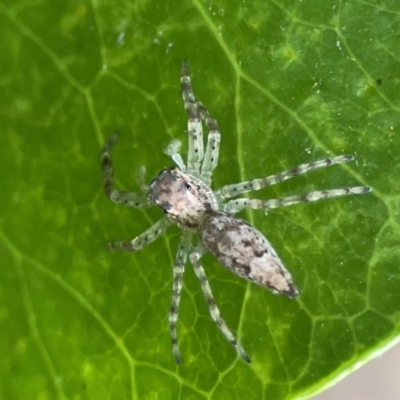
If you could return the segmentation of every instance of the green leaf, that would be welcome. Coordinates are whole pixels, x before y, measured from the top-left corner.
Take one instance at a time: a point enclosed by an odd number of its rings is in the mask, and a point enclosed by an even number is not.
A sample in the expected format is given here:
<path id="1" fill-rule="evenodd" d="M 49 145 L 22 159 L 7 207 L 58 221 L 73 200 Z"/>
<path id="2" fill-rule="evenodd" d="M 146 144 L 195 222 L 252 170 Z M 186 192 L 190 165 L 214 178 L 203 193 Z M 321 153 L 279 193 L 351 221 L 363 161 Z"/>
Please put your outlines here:
<path id="1" fill-rule="evenodd" d="M 398 341 L 400 321 L 399 202 L 400 162 L 399 50 L 396 33 L 400 28 L 394 2 L 311 2 L 146 1 L 1 1 L 0 6 L 0 106 L 1 145 L 0 238 L 1 263 L 0 276 L 0 351 L 1 397 L 7 399 L 234 399 L 294 399 L 313 395 Z M 126 190 L 138 191 L 133 175 L 138 166 L 146 164 L 149 180 L 172 161 L 161 151 L 173 137 L 182 139 L 186 147 L 186 117 L 179 94 L 179 72 L 182 59 L 189 59 L 195 91 L 219 123 L 222 135 L 219 167 L 214 175 L 214 187 L 267 175 L 330 155 L 356 154 L 356 162 L 317 171 L 256 193 L 254 197 L 273 198 L 320 189 L 362 185 L 373 186 L 372 194 L 298 205 L 268 213 L 250 212 L 241 214 L 267 236 L 290 271 L 301 293 L 296 301 L 275 295 L 232 274 L 207 254 L 202 261 L 223 316 L 253 360 L 251 366 L 242 362 L 211 321 L 202 292 L 190 265 L 186 269 L 178 329 L 183 365 L 176 367 L 171 351 L 167 319 L 172 288 L 172 267 L 179 238 L 179 229 L 172 226 L 163 237 L 135 254 L 109 253 L 104 246 L 107 241 L 132 239 L 163 215 L 159 209 L 135 210 L 113 204 L 103 195 L 99 157 L 102 146 L 116 129 L 121 136 L 112 153 L 118 186 Z"/>

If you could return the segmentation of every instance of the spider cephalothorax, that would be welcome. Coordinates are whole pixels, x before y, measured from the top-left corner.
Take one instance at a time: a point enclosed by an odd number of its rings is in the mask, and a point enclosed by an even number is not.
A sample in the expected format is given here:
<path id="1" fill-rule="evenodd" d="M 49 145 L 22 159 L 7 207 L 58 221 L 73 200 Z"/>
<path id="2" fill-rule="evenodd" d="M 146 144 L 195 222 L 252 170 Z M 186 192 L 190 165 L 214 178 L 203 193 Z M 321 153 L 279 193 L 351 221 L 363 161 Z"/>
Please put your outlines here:
<path id="1" fill-rule="evenodd" d="M 108 243 L 109 248 L 126 251 L 137 251 L 160 236 L 172 222 L 183 229 L 173 270 L 173 289 L 172 302 L 169 315 L 169 322 L 172 346 L 176 362 L 180 363 L 176 326 L 178 315 L 184 268 L 189 259 L 200 282 L 212 318 L 227 339 L 245 361 L 250 362 L 250 358 L 221 317 L 203 268 L 199 262 L 202 255 L 209 250 L 222 265 L 237 275 L 279 293 L 292 298 L 299 293 L 289 273 L 271 245 L 261 232 L 245 221 L 234 216 L 244 208 L 267 210 L 307 202 L 354 194 L 362 194 L 371 191 L 369 187 L 349 187 L 311 192 L 306 194 L 266 200 L 237 197 L 244 193 L 264 188 L 316 169 L 351 161 L 355 158 L 350 155 L 343 155 L 303 164 L 280 173 L 262 178 L 225 186 L 215 191 L 211 191 L 211 178 L 218 161 L 220 134 L 217 122 L 212 118 L 207 110 L 195 97 L 193 92 L 187 63 L 183 62 L 181 72 L 181 84 L 184 106 L 189 116 L 188 127 L 188 153 L 186 165 L 179 153 L 180 142 L 175 140 L 171 142 L 166 151 L 178 167 L 164 170 L 147 186 L 141 185 L 145 193 L 125 192 L 114 188 L 113 170 L 109 152 L 117 137 L 113 135 L 103 148 L 102 157 L 103 184 L 106 195 L 114 202 L 137 208 L 157 205 L 167 214 L 147 230 L 130 241 L 118 241 Z M 205 152 L 202 131 L 202 120 L 209 129 Z M 192 237 L 195 233 L 199 236 L 199 243 L 195 248 L 192 244 Z"/>
<path id="2" fill-rule="evenodd" d="M 217 209 L 217 202 L 211 189 L 201 180 L 190 175 L 184 173 L 178 168 L 166 169 L 160 172 L 157 178 L 152 181 L 149 186 L 148 199 L 157 206 L 161 208 L 169 217 L 174 222 L 183 229 L 197 230 L 203 219 L 206 212 Z"/>

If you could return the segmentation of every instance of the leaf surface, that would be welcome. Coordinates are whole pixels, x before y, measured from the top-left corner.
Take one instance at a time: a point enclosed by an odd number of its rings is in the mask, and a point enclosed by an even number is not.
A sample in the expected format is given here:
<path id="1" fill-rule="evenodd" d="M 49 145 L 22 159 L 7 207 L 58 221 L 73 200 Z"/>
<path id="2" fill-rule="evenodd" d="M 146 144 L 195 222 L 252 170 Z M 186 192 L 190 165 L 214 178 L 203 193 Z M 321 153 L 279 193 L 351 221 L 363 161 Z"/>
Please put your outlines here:
<path id="1" fill-rule="evenodd" d="M 398 14 L 394 2 L 305 2 L 151 1 L 1 1 L 0 6 L 0 47 L 2 51 L 0 105 L 2 187 L 0 193 L 0 246 L 2 265 L 0 272 L 1 320 L 0 351 L 1 397 L 8 399 L 236 399 L 294 399 L 311 396 L 398 341 L 400 313 L 399 218 L 400 147 Z M 104 245 L 107 241 L 132 239 L 163 215 L 158 209 L 134 210 L 108 202 L 102 191 L 99 155 L 104 143 L 116 129 L 121 135 L 112 153 L 119 188 L 139 192 L 134 178 L 137 167 L 146 165 L 148 181 L 172 161 L 161 151 L 172 139 L 181 138 L 185 157 L 187 118 L 180 99 L 179 74 L 181 60 L 190 60 L 194 91 L 218 121 L 222 136 L 219 165 L 213 177 L 213 187 L 270 175 L 306 162 L 341 154 L 356 154 L 356 162 L 317 171 L 255 193 L 254 198 L 274 198 L 302 193 L 312 190 L 365 185 L 373 187 L 372 194 L 299 205 L 269 212 L 245 212 L 241 214 L 269 238 L 302 292 L 296 301 L 274 295 L 231 274 L 207 254 L 202 261 L 223 316 L 253 360 L 250 366 L 241 361 L 212 323 L 198 283 L 189 264 L 185 274 L 178 329 L 183 364 L 177 368 L 172 357 L 167 319 L 172 288 L 172 267 L 180 235 L 178 227 L 171 227 L 164 236 L 135 254 L 109 253 Z"/>

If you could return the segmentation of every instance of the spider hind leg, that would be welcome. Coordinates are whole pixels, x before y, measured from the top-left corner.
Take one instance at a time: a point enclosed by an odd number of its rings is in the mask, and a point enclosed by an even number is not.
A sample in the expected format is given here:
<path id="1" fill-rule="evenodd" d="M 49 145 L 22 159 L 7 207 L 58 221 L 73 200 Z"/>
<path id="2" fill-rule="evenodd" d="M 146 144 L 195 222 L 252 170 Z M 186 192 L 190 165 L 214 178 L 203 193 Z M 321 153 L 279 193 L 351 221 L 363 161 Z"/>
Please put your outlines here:
<path id="1" fill-rule="evenodd" d="M 199 261 L 205 250 L 201 244 L 192 251 L 189 257 L 190 261 L 193 266 L 196 275 L 200 282 L 201 287 L 208 306 L 210 315 L 213 320 L 222 333 L 225 338 L 230 342 L 242 359 L 248 363 L 251 363 L 251 359 L 247 353 L 237 340 L 221 316 L 219 309 L 215 301 L 207 278 L 204 270 Z"/>

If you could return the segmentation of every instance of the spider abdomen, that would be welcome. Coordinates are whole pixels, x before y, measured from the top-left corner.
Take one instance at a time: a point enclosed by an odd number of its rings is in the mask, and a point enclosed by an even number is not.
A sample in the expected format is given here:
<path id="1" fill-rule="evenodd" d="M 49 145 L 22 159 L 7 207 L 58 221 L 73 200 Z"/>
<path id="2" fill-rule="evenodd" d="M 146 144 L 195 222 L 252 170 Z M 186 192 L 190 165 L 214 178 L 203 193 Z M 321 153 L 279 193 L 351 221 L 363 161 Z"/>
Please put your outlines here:
<path id="1" fill-rule="evenodd" d="M 266 238 L 255 228 L 245 221 L 237 218 L 230 214 L 217 211 L 210 211 L 204 219 L 198 231 L 201 240 L 204 245 L 216 258 L 221 264 L 236 274 L 246 279 L 268 288 L 274 292 L 284 294 L 292 298 L 298 294 L 298 290 L 293 283 L 290 275 L 283 265 L 281 261 L 273 248 Z"/>

